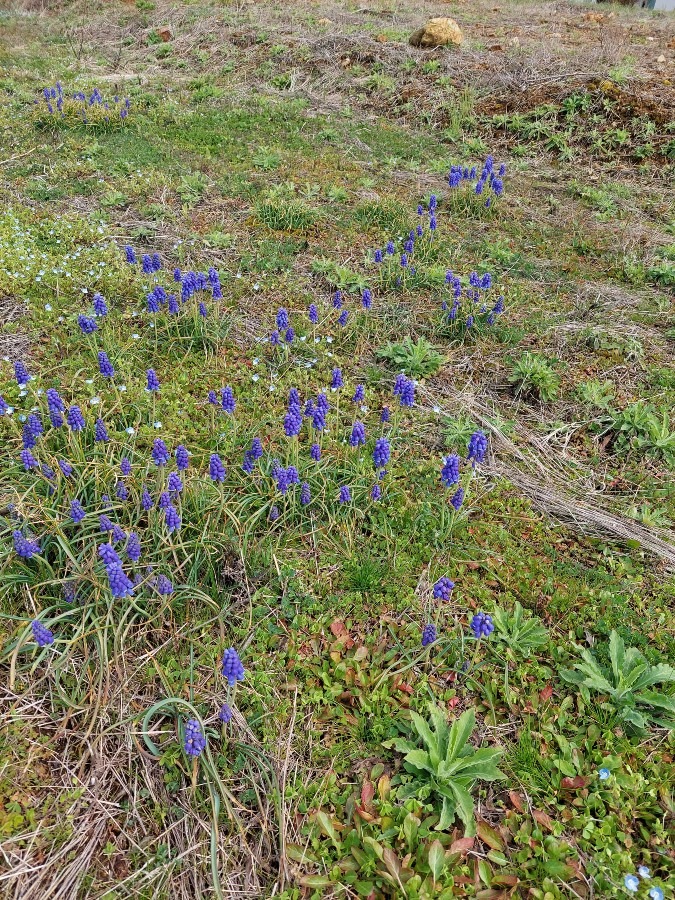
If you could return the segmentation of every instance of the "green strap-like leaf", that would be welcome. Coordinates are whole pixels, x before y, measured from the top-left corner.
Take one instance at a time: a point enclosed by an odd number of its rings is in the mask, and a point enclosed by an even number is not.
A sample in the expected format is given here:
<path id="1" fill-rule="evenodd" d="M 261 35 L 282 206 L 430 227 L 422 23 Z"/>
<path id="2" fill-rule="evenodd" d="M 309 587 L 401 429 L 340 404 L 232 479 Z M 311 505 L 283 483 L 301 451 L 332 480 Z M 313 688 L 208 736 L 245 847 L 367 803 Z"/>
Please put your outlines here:
<path id="1" fill-rule="evenodd" d="M 616 685 L 619 685 L 624 667 L 625 645 L 623 640 L 614 629 L 611 631 L 609 642 L 610 657 Z"/>
<path id="2" fill-rule="evenodd" d="M 445 756 L 445 761 L 448 763 L 460 756 L 475 726 L 475 711 L 472 707 L 464 712 L 458 719 L 454 721 L 450 731 L 447 750 Z"/>
<path id="3" fill-rule="evenodd" d="M 433 767 L 436 768 L 440 761 L 440 755 L 436 739 L 428 724 L 418 713 L 411 711 L 411 719 L 414 726 L 422 740 L 426 746 Z"/>
<path id="4" fill-rule="evenodd" d="M 474 814 L 474 809 L 473 800 L 468 790 L 456 782 L 452 782 L 451 787 L 455 796 L 457 807 L 456 812 L 465 824 L 465 836 L 474 836 L 476 832 Z"/>

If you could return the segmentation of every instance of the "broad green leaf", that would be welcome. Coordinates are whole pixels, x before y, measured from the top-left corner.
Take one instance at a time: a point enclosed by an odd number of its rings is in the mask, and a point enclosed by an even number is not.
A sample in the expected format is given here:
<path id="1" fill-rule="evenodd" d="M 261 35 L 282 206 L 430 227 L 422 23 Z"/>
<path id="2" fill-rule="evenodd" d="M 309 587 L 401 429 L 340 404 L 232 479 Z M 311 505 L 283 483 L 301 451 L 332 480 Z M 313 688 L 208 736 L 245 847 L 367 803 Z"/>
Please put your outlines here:
<path id="1" fill-rule="evenodd" d="M 457 805 L 457 813 L 465 825 L 465 836 L 474 836 L 476 832 L 474 816 L 474 806 L 472 797 L 468 790 L 456 782 L 451 782 L 451 788 L 455 796 Z"/>
<path id="2" fill-rule="evenodd" d="M 447 718 L 444 710 L 436 704 L 430 704 L 430 715 L 434 726 L 434 730 L 436 734 L 439 759 L 445 759 L 450 731 L 447 721 Z"/>
<path id="3" fill-rule="evenodd" d="M 317 823 L 326 836 L 330 838 L 336 848 L 339 849 L 340 843 L 340 839 L 338 834 L 334 827 L 332 822 L 328 815 L 323 811 L 321 810 L 315 814 Z"/>
<path id="4" fill-rule="evenodd" d="M 415 767 L 416 768 L 433 774 L 434 768 L 431 762 L 429 754 L 424 751 L 419 749 L 415 749 L 406 754 L 405 758 L 405 762 Z"/>
<path id="5" fill-rule="evenodd" d="M 411 813 L 409 813 L 405 818 L 403 824 L 403 830 L 408 850 L 414 852 L 417 840 L 417 835 L 420 823 L 420 819 Z"/>
<path id="6" fill-rule="evenodd" d="M 440 760 L 440 755 L 436 739 L 428 724 L 418 713 L 411 711 L 411 720 L 417 732 L 426 746 L 433 768 L 437 767 Z"/>
<path id="7" fill-rule="evenodd" d="M 439 840 L 435 840 L 431 845 L 428 852 L 428 862 L 434 881 L 439 881 L 441 877 L 445 864 L 445 851 Z"/>
<path id="8" fill-rule="evenodd" d="M 453 800 L 444 795 L 443 800 L 442 809 L 440 819 L 434 830 L 440 831 L 444 831 L 448 829 L 454 820 L 456 810 L 456 806 Z"/>
<path id="9" fill-rule="evenodd" d="M 623 640 L 614 629 L 611 631 L 609 642 L 609 648 L 612 667 L 616 684 L 618 685 L 621 679 L 624 667 L 624 662 L 625 646 Z"/>
<path id="10" fill-rule="evenodd" d="M 653 691 L 644 691 L 636 696 L 636 701 L 641 704 L 647 705 L 675 713 L 675 697 L 670 697 L 661 693 Z"/>
<path id="11" fill-rule="evenodd" d="M 475 710 L 471 708 L 465 711 L 460 717 L 453 722 L 450 732 L 445 759 L 448 763 L 458 757 L 466 744 L 475 726 Z"/>

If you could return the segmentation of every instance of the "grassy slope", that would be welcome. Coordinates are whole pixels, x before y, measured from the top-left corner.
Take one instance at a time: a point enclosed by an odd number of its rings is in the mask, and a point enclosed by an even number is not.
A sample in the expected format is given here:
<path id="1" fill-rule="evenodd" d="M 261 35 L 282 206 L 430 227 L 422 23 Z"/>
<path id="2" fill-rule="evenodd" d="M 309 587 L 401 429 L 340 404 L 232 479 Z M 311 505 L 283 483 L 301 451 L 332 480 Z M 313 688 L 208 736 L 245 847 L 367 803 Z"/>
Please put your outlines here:
<path id="1" fill-rule="evenodd" d="M 399 798 L 400 756 L 381 747 L 433 698 L 455 711 L 478 709 L 477 740 L 503 747 L 507 782 L 476 790 L 482 827 L 472 849 L 456 844 L 431 896 L 498 896 L 514 887 L 523 895 L 620 897 L 624 876 L 643 863 L 672 887 L 672 740 L 663 729 L 632 737 L 597 695 L 586 701 L 557 675 L 580 644 L 593 640 L 603 661 L 612 627 L 653 662 L 673 658 L 672 585 L 666 566 L 637 540 L 626 547 L 595 531 L 580 501 L 664 538 L 675 511 L 668 460 L 603 441 L 594 428 L 607 413 L 645 397 L 659 410 L 672 409 L 674 390 L 668 264 L 673 231 L 666 159 L 626 173 L 622 148 L 590 154 L 568 134 L 572 163 L 546 155 L 539 133 L 514 145 L 491 131 L 470 101 L 461 121 L 390 100 L 412 75 L 444 91 L 438 70 L 393 42 L 384 65 L 353 54 L 381 26 L 352 10 L 293 11 L 290 24 L 279 13 L 187 6 L 174 14 L 175 41 L 155 44 L 152 30 L 167 14 L 147 6 L 116 8 L 118 35 L 91 13 L 80 54 L 75 9 L 56 17 L 3 18 L 2 309 L 8 311 L 3 346 L 11 359 L 29 337 L 28 367 L 93 418 L 100 408 L 113 437 L 105 448 L 50 435 L 40 459 L 54 466 L 60 451 L 79 459 L 77 494 L 91 513 L 76 537 L 62 522 L 71 492 L 62 481 L 53 496 L 17 463 L 20 433 L 16 417 L 0 422 L 13 452 L 3 462 L 3 624 L 8 672 L 0 815 L 13 894 L 59 888 L 62 896 L 211 896 L 215 863 L 224 889 L 262 897 L 277 883 L 291 895 L 340 896 L 345 882 L 360 896 L 401 896 L 399 866 L 427 875 L 433 803 Z M 359 414 L 373 436 L 395 372 L 373 351 L 408 334 L 427 337 L 444 355 L 443 368 L 419 384 L 417 409 L 396 417 L 385 504 L 369 506 L 370 463 L 328 434 L 323 464 L 310 469 L 305 438 L 298 453 L 315 495 L 309 512 L 287 500 L 274 527 L 266 519 L 275 496 L 267 482 L 250 483 L 237 468 L 253 436 L 265 437 L 265 458 L 295 459 L 280 427 L 290 386 L 314 394 L 341 364 L 349 393 L 364 382 L 369 410 Z M 124 528 L 141 523 L 144 559 L 175 580 L 176 593 L 133 606 L 111 601 L 95 554 L 100 496 L 111 492 L 123 454 L 133 462 L 132 501 L 114 510 Z M 148 280 L 125 264 L 119 249 L 126 242 L 163 256 L 167 289 L 172 268 L 219 268 L 225 297 L 204 323 L 190 313 L 174 323 L 162 313 L 155 335 L 144 307 Z M 461 341 L 443 325 L 433 273 L 490 271 L 506 299 L 507 313 L 495 329 Z M 177 537 L 140 514 L 139 497 L 148 451 L 159 432 L 171 449 L 182 441 L 193 453 Z M 131 94 L 133 110 L 124 128 L 59 127 L 31 106 L 41 87 L 59 78 L 69 87 Z M 379 285 L 366 253 L 416 223 L 416 204 L 433 191 L 441 198 L 438 233 L 420 261 L 418 280 L 397 291 Z M 543 619 L 551 641 L 529 658 L 469 642 L 467 622 L 475 610 L 512 609 L 516 601 Z M 438 474 L 442 454 L 463 449 L 478 424 L 490 432 L 495 452 L 472 482 L 464 514 L 443 534 Z M 492 211 L 450 195 L 443 179 L 453 161 L 477 163 L 493 145 L 509 164 L 505 195 Z M 348 268 L 342 279 L 372 284 L 377 302 L 367 317 L 351 294 L 352 323 L 343 331 L 336 324 L 322 258 Z M 551 360 L 560 384 L 548 404 L 514 392 L 509 373 L 526 350 Z M 247 669 L 233 724 L 222 732 L 215 715 L 225 696 L 217 665 L 223 649 L 237 646 Z M 39 534 L 59 532 L 44 548 L 52 569 L 19 564 L 11 550 L 11 502 Z M 189 699 L 209 726 L 210 759 L 194 771 L 175 737 Z M 268 333 L 280 305 L 307 341 L 279 360 L 254 339 Z M 104 293 L 112 310 L 97 336 L 85 341 L 76 325 L 85 289 Z M 58 632 L 53 658 L 16 644 L 35 612 Z M 238 401 L 234 422 L 215 421 L 205 392 L 231 383 Z M 177 698 L 153 724 L 158 759 L 141 740 L 143 714 L 162 698 Z M 203 478 L 210 452 L 220 452 L 230 471 L 223 497 Z M 95 350 L 104 348 L 113 360 L 124 395 L 95 378 Z M 437 616 L 441 641 L 430 653 L 418 654 L 421 624 Z M 446 573 L 457 582 L 452 600 L 438 608 L 429 587 Z M 232 819 L 222 811 L 214 855 L 208 842 L 217 785 Z M 82 595 L 74 609 L 61 600 L 61 581 L 78 572 Z M 563 527 L 550 515 L 552 495 L 560 492 L 577 527 Z M 143 389 L 147 367 L 155 367 L 163 388 L 154 407 Z M 312 300 L 320 306 L 322 341 L 316 345 L 304 311 Z M 326 62 L 322 35 L 336 31 L 349 47 Z M 4 363 L 0 393 L 19 408 L 24 403 Z M 335 501 L 339 484 L 352 483 L 356 501 L 346 510 Z M 385 32 L 393 41 L 406 35 L 409 11 Z M 350 404 L 343 396 L 341 434 L 349 434 Z M 51 863 L 29 879 L 20 862 Z M 609 760 L 613 778 L 601 784 L 596 770 Z M 446 850 L 463 833 L 440 834 Z M 534 116 L 550 130 L 550 110 Z"/>

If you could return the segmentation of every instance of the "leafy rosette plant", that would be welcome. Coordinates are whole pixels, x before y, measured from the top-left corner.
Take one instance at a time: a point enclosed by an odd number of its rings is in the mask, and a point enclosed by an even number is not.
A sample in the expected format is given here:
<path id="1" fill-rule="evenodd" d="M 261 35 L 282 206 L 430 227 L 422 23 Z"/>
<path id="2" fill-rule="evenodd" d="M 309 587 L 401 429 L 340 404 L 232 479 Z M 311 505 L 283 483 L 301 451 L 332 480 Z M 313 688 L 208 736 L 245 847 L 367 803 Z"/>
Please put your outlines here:
<path id="1" fill-rule="evenodd" d="M 417 797 L 422 800 L 432 796 L 441 803 L 441 814 L 436 830 L 447 830 L 457 816 L 464 822 L 466 836 L 476 835 L 472 790 L 477 781 L 492 781 L 506 778 L 497 766 L 502 750 L 492 748 L 475 749 L 468 741 L 475 727 L 475 710 L 469 709 L 449 726 L 443 709 L 433 703 L 430 707 L 430 724 L 415 712 L 411 712 L 412 724 L 424 748 L 406 739 L 396 738 L 383 744 L 405 754 L 404 767 L 414 777 L 410 785 L 399 790 L 399 796 Z"/>
<path id="2" fill-rule="evenodd" d="M 675 697 L 649 689 L 654 685 L 675 682 L 675 668 L 663 663 L 652 666 L 636 648 L 630 647 L 626 649 L 623 639 L 613 629 L 609 641 L 610 669 L 600 664 L 588 648 L 581 651 L 582 660 L 574 664 L 574 669 L 559 671 L 565 681 L 579 686 L 582 697 L 588 702 L 591 690 L 605 695 L 616 709 L 620 719 L 633 726 L 639 731 L 644 731 L 649 723 L 670 729 L 675 728 Z"/>

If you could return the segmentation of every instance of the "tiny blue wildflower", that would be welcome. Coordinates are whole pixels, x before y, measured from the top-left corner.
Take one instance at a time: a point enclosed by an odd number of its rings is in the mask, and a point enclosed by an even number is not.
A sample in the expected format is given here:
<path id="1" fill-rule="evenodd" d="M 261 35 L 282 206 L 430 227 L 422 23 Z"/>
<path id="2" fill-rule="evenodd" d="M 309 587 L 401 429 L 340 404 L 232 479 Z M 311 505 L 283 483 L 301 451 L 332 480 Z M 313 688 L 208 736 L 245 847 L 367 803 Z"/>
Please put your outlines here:
<path id="1" fill-rule="evenodd" d="M 639 878 L 633 874 L 629 874 L 624 877 L 624 885 L 627 891 L 634 893 L 638 891 L 639 887 Z"/>
<path id="2" fill-rule="evenodd" d="M 652 900 L 664 900 L 664 893 L 663 889 L 658 886 L 655 886 L 650 889 L 648 893 L 648 897 Z"/>
<path id="3" fill-rule="evenodd" d="M 643 865 L 638 867 L 638 873 L 641 878 L 646 879 L 651 879 L 651 874 L 649 868 Z"/>
<path id="4" fill-rule="evenodd" d="M 598 774 L 599 780 L 604 781 L 609 779 L 611 775 L 610 769 L 602 767 L 604 768 L 599 769 Z"/>

